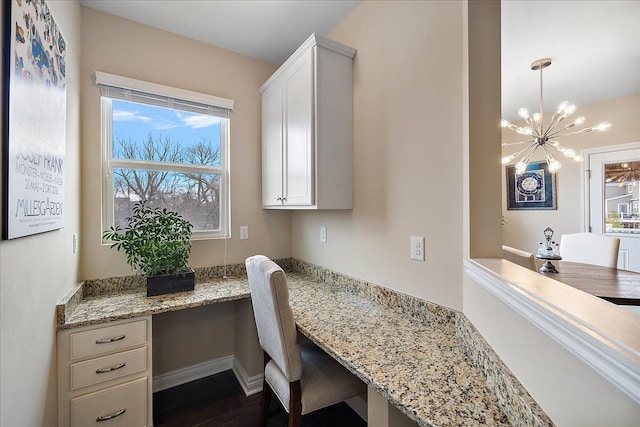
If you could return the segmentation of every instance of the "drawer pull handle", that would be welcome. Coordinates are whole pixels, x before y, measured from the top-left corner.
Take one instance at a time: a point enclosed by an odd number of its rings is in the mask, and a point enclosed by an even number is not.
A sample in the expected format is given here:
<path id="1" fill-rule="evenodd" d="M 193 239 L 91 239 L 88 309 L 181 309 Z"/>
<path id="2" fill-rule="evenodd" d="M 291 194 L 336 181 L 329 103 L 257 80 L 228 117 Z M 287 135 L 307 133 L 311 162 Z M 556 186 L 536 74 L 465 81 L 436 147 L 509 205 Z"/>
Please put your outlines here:
<path id="1" fill-rule="evenodd" d="M 119 416 L 125 413 L 126 409 L 123 408 L 111 414 L 100 416 L 96 419 L 96 422 L 101 422 L 110 420 Z"/>
<path id="2" fill-rule="evenodd" d="M 111 372 L 122 368 L 126 366 L 126 363 L 121 363 L 110 367 L 106 367 L 97 369 L 96 372 L 98 374 Z"/>
<path id="3" fill-rule="evenodd" d="M 113 342 L 118 341 L 125 339 L 125 335 L 121 335 L 119 336 L 118 336 L 110 338 L 101 338 L 96 340 L 96 344 L 105 344 Z"/>

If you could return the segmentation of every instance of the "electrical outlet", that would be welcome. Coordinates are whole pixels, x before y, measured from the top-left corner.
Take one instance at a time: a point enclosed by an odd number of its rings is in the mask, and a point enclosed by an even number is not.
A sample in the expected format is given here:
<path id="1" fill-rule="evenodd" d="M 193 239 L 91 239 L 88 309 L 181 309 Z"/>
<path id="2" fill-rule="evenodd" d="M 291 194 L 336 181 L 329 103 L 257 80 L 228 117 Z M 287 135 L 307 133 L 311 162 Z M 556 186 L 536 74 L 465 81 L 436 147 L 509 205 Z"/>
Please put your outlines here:
<path id="1" fill-rule="evenodd" d="M 74 255 L 78 250 L 79 243 L 78 240 L 78 235 L 79 234 L 75 233 L 73 235 L 73 241 L 72 248 Z"/>
<path id="2" fill-rule="evenodd" d="M 424 245 L 425 239 L 423 236 L 411 236 L 411 260 L 425 261 Z"/>
<path id="3" fill-rule="evenodd" d="M 320 227 L 320 242 L 325 243 L 327 242 L 327 229 L 325 226 L 321 226 L 323 227 Z"/>
<path id="4" fill-rule="evenodd" d="M 248 226 L 240 226 L 240 236 L 239 236 L 241 240 L 245 240 L 249 239 L 249 233 Z"/>

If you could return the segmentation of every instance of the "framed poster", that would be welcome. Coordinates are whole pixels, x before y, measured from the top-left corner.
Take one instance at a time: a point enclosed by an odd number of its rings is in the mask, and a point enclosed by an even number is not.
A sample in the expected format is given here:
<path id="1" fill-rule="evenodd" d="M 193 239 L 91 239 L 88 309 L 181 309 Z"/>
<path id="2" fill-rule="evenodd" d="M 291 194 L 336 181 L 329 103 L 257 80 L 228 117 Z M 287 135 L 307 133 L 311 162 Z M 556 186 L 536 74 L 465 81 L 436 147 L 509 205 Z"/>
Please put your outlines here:
<path id="1" fill-rule="evenodd" d="M 66 79 L 65 75 L 66 45 L 59 27 L 44 0 L 3 0 L 4 11 L 3 100 L 3 142 L 2 239 L 11 239 L 57 229 L 64 227 L 66 104 Z"/>
<path id="2" fill-rule="evenodd" d="M 557 209 L 556 200 L 556 175 L 549 172 L 547 162 L 537 162 L 535 163 L 530 163 L 522 174 L 518 175 L 515 171 L 515 166 L 506 166 L 506 172 L 507 194 L 507 210 L 531 210 L 542 209 L 553 210 Z"/>

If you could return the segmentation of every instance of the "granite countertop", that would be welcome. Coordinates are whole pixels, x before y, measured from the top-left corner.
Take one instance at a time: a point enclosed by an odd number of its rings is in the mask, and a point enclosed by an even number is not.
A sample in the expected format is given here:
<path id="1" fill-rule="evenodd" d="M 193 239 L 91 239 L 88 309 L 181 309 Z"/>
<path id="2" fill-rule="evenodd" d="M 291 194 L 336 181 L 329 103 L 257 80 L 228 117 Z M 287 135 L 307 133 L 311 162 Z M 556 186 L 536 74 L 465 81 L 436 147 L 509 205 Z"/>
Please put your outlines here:
<path id="1" fill-rule="evenodd" d="M 288 276 L 291 303 L 298 328 L 301 332 L 348 368 L 352 372 L 421 426 L 449 426 L 508 425 L 479 370 L 472 365 L 457 341 L 452 325 L 417 320 L 395 308 L 385 306 L 366 297 L 332 287 L 291 272 Z"/>
<path id="2" fill-rule="evenodd" d="M 422 426 L 534 425 L 538 426 L 553 425 L 550 421 L 469 323 L 460 313 L 376 286 L 321 269 L 303 267 L 287 273 L 291 304 L 299 330 L 413 420 Z M 58 330 L 200 306 L 251 297 L 246 276 L 238 274 L 232 279 L 209 279 L 197 284 L 194 291 L 151 297 L 147 297 L 144 288 L 95 295 L 80 286 L 65 297 L 58 307 Z"/>
<path id="3" fill-rule="evenodd" d="M 96 324 L 111 321 L 191 308 L 220 302 L 236 300 L 250 297 L 250 291 L 246 277 L 225 279 L 209 280 L 195 285 L 194 291 L 147 297 L 145 288 L 130 290 L 120 293 L 107 293 L 81 298 L 77 306 L 70 311 L 67 316 L 58 316 L 58 329 L 65 329 Z M 64 311 L 64 308 L 57 311 Z"/>

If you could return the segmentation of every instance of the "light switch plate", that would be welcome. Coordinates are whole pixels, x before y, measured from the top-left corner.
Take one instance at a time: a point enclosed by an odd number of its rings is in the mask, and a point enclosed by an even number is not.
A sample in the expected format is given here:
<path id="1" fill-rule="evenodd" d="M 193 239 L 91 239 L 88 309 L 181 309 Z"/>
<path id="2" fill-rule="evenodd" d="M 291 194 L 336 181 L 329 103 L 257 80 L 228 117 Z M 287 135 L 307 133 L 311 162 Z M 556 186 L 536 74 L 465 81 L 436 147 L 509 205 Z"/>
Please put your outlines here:
<path id="1" fill-rule="evenodd" d="M 240 239 L 242 240 L 246 240 L 250 237 L 249 236 L 248 226 L 240 226 Z"/>
<path id="2" fill-rule="evenodd" d="M 320 242 L 325 243 L 327 242 L 327 229 L 325 226 L 321 226 L 323 227 L 320 227 Z"/>

